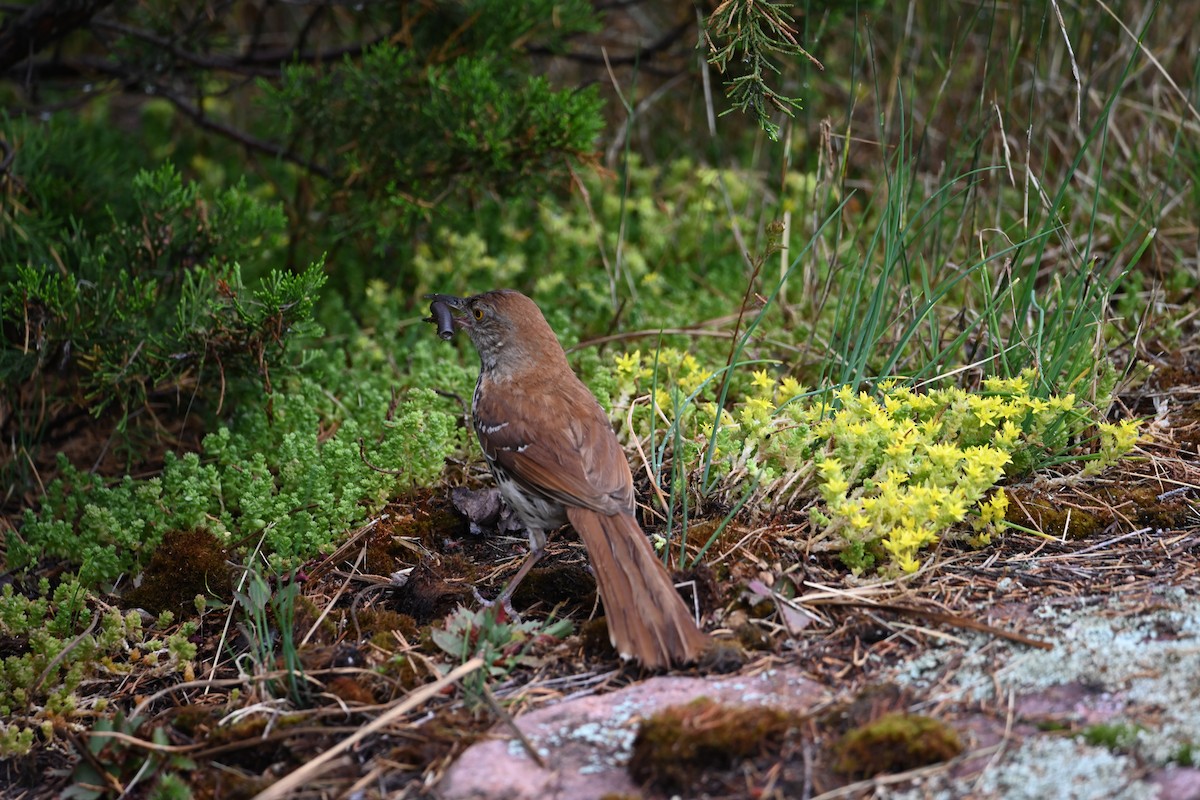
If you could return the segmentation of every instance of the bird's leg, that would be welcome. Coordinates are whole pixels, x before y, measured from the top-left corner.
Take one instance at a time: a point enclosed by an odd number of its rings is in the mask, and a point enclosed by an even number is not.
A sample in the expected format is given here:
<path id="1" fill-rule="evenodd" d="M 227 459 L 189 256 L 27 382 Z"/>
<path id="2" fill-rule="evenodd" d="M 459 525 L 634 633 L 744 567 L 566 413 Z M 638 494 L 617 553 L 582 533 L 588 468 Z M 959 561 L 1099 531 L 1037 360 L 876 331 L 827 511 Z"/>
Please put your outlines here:
<path id="1" fill-rule="evenodd" d="M 506 585 L 500 594 L 493 601 L 488 601 L 481 596 L 477 588 L 472 589 L 475 599 L 482 605 L 489 608 L 499 605 L 511 619 L 520 620 L 519 616 L 512 607 L 511 600 L 513 594 L 521 582 L 544 554 L 547 541 L 546 533 L 539 529 L 529 528 L 530 552 L 518 570 Z"/>

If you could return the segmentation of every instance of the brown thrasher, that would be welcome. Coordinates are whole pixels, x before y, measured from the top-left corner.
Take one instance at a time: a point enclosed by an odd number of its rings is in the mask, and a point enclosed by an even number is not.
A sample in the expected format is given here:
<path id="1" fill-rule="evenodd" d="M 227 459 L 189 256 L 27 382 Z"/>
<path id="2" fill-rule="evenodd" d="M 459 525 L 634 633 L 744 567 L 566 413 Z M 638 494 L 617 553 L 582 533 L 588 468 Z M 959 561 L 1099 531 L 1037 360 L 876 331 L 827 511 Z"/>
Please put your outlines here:
<path id="1" fill-rule="evenodd" d="M 496 601 L 506 605 L 516 587 L 543 553 L 549 532 L 569 521 L 586 545 L 604 607 L 611 641 L 619 654 L 652 669 L 694 661 L 706 646 L 709 638 L 699 630 L 634 516 L 635 503 L 631 471 L 607 417 L 592 394 L 574 374 L 559 343 L 538 307 L 527 297 L 513 290 L 498 290 L 466 298 L 430 294 L 432 318 L 442 338 L 449 338 L 457 327 L 467 331 L 482 361 L 472 404 L 473 424 L 484 454 L 504 498 L 525 524 L 530 540 L 531 552 Z"/>

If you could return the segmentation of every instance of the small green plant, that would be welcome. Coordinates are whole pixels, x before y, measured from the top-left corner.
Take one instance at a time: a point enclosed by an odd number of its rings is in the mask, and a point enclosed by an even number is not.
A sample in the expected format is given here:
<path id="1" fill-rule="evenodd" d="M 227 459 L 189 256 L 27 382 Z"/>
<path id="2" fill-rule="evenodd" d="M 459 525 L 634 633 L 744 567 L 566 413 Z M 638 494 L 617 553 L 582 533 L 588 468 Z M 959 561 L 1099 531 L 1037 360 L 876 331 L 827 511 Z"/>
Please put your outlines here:
<path id="1" fill-rule="evenodd" d="M 487 666 L 485 670 L 476 673 L 478 681 L 505 676 L 518 667 L 536 665 L 536 659 L 528 651 L 539 639 L 562 639 L 574 630 L 569 619 L 538 621 L 500 620 L 494 610 L 484 608 L 473 611 L 461 605 L 457 610 L 448 616 L 443 628 L 433 628 L 431 633 L 434 643 L 446 653 L 464 662 L 476 656 L 483 658 Z"/>
<path id="2" fill-rule="evenodd" d="M 71 776 L 71 785 L 64 790 L 60 797 L 70 800 L 96 800 L 108 796 L 114 783 L 127 793 L 143 783 L 154 781 L 148 786 L 149 797 L 179 800 L 192 797 L 187 785 L 177 773 L 196 770 L 196 763 L 185 756 L 168 751 L 171 742 L 163 727 L 153 727 L 146 733 L 144 720 L 119 713 L 111 717 L 97 719 L 83 746 L 87 748 L 87 757 L 79 759 Z M 132 745 L 117 736 L 108 733 L 135 738 L 148 737 L 154 748 L 148 748 Z"/>
<path id="3" fill-rule="evenodd" d="M 295 638 L 296 603 L 300 602 L 299 585 L 294 571 L 275 585 L 262 572 L 256 552 L 250 556 L 242 570 L 242 577 L 233 593 L 234 605 L 239 618 L 237 626 L 248 646 L 245 652 L 235 655 L 242 673 L 260 681 L 253 687 L 271 696 L 287 696 L 298 706 L 306 706 L 309 699 L 303 666 L 300 661 Z M 265 678 L 281 667 L 285 675 L 285 682 Z"/>
<path id="4" fill-rule="evenodd" d="M 9 643 L 0 663 L 0 753 L 9 757 L 29 752 L 35 730 L 53 737 L 53 720 L 73 717 L 81 701 L 76 692 L 82 682 L 97 674 L 124 674 L 139 668 L 154 674 L 189 673 L 197 649 L 189 639 L 196 629 L 188 623 L 162 636 L 151 631 L 171 631 L 171 619 L 163 616 L 147 630 L 139 612 L 102 607 L 76 580 L 65 580 L 52 589 L 43 577 L 31 593 L 19 593 L 10 582 L 0 589 L 0 635 Z"/>

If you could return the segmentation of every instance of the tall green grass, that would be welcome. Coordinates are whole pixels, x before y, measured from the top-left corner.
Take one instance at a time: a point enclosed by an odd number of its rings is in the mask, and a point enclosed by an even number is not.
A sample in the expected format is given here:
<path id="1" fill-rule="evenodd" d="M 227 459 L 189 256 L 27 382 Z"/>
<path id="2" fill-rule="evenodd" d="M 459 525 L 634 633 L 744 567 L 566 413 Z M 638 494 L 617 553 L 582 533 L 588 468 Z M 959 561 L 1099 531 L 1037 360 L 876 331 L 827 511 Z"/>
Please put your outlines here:
<path id="1" fill-rule="evenodd" d="M 736 331 L 724 370 L 693 500 L 678 497 L 684 436 L 678 423 L 692 396 L 672 395 L 671 424 L 655 442 L 654 474 L 672 488 L 666 515 L 684 517 L 711 496 L 727 511 L 722 528 L 754 491 L 734 494 L 711 474 L 717 434 L 740 372 L 775 355 L 784 370 L 824 387 L 870 388 L 886 377 L 922 387 L 950 382 L 974 388 L 985 376 L 1015 377 L 1033 369 L 1035 397 L 1072 393 L 1093 403 L 1096 419 L 1104 419 L 1119 377 L 1128 375 L 1136 354 L 1128 345 L 1143 326 L 1153 325 L 1148 296 L 1128 297 L 1126 277 L 1153 263 L 1179 256 L 1182 241 L 1195 248 L 1199 204 L 1193 186 L 1200 169 L 1193 142 L 1200 77 L 1195 48 L 1164 47 L 1180 30 L 1153 3 L 1124 7 L 1124 23 L 1083 9 L 1047 5 L 978 3 L 966 9 L 913 4 L 907 11 L 831 23 L 810 47 L 826 64 L 824 74 L 800 63 L 800 82 L 839 84 L 809 102 L 796 128 L 828 132 L 807 156 L 756 148 L 759 172 L 776 173 L 775 159 L 805 163 L 802 195 L 781 179 L 777 203 L 762 201 L 754 245 L 761 253 L 746 270 L 746 298 L 757 292 L 762 302 Z M 798 206 L 779 279 L 761 268 L 769 254 L 770 221 L 788 206 Z M 1193 256 L 1185 274 L 1173 276 L 1173 285 L 1195 287 L 1199 273 Z M 1071 459 L 1066 451 L 1046 456 L 1043 465 Z M 737 149 L 717 141 L 710 152 L 731 153 Z M 730 211 L 724 224 L 732 233 L 740 223 Z M 838 95 L 847 99 L 840 110 L 825 102 Z M 1189 80 L 1182 89 L 1167 70 Z M 1159 235 L 1171 224 L 1172 242 Z"/>

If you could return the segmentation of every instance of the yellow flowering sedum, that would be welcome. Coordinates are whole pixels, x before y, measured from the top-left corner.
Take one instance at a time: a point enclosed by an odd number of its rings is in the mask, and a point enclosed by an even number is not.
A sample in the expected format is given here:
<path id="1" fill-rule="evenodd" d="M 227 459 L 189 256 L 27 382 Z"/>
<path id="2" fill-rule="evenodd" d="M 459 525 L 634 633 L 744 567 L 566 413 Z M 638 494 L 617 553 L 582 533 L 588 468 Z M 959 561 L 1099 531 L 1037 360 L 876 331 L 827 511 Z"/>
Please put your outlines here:
<path id="1" fill-rule="evenodd" d="M 633 402 L 634 433 L 644 441 L 651 433 L 648 396 L 655 380 L 654 448 L 662 453 L 678 433 L 685 443 L 686 475 L 706 474 L 710 482 L 704 491 L 722 491 L 724 500 L 753 491 L 746 508 L 764 515 L 809 503 L 813 525 L 844 540 L 843 560 L 857 572 L 879 566 L 910 572 L 920 568 L 920 552 L 949 534 L 958 534 L 983 547 L 1003 524 L 1009 498 L 998 485 L 1006 473 L 1023 474 L 1086 443 L 1089 431 L 1098 431 L 1096 452 L 1075 459 L 1087 461 L 1083 474 L 1096 474 L 1137 446 L 1138 422 L 1095 423 L 1090 410 L 1078 404 L 1074 395 L 1035 397 L 1029 393 L 1037 383 L 1033 371 L 1014 378 L 986 378 L 981 394 L 950 387 L 921 393 L 891 380 L 880 383 L 875 394 L 840 386 L 828 394 L 812 396 L 791 376 L 778 381 L 765 369 L 735 371 L 719 422 L 713 425 L 722 372 L 704 369 L 692 355 L 665 348 L 657 354 L 658 376 L 654 379 L 655 354 L 619 354 L 613 360 L 620 398 L 614 406 L 614 419 L 622 420 Z"/>

